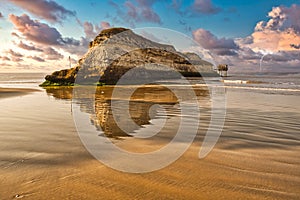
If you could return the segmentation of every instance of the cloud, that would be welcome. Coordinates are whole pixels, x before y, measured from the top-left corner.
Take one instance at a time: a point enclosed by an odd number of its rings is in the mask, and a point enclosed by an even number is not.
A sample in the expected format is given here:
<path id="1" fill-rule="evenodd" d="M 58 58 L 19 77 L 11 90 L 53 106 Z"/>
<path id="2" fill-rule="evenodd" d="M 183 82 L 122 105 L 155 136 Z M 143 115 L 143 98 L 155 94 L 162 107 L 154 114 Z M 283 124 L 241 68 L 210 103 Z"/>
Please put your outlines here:
<path id="1" fill-rule="evenodd" d="M 207 15 L 219 13 L 221 10 L 221 8 L 215 6 L 211 1 L 212 0 L 195 0 L 192 6 L 192 11 L 196 12 L 195 13 Z"/>
<path id="2" fill-rule="evenodd" d="M 224 49 L 219 49 L 213 50 L 214 53 L 220 56 L 232 56 L 237 55 L 237 52 L 231 49 L 230 49 L 222 48 Z"/>
<path id="3" fill-rule="evenodd" d="M 20 37 L 17 33 L 13 32 L 12 31 L 11 36 L 16 36 L 14 37 L 20 38 Z"/>
<path id="4" fill-rule="evenodd" d="M 40 62 L 44 62 L 46 61 L 42 58 L 35 56 L 28 56 L 28 58 L 30 58 L 36 61 Z"/>
<path id="5" fill-rule="evenodd" d="M 10 61 L 11 59 L 9 57 L 5 56 L 0 56 L 0 59 L 4 61 Z"/>
<path id="6" fill-rule="evenodd" d="M 85 39 L 87 38 L 81 37 L 81 39 L 79 41 L 80 45 L 75 47 L 72 45 L 65 45 L 63 48 L 63 50 L 72 54 L 75 54 L 80 57 L 84 55 L 87 51 L 89 46 L 90 40 Z"/>
<path id="7" fill-rule="evenodd" d="M 112 27 L 109 22 L 103 21 L 100 23 L 100 26 L 96 25 L 94 25 L 91 23 L 86 21 L 86 22 L 82 23 L 84 24 L 81 23 L 84 29 L 85 37 L 90 40 L 93 40 L 101 31 L 102 30 L 107 29 Z"/>
<path id="8" fill-rule="evenodd" d="M 24 60 L 22 58 L 14 57 L 13 56 L 11 60 L 14 62 L 22 62 Z"/>
<path id="9" fill-rule="evenodd" d="M 238 47 L 236 43 L 235 43 L 233 39 L 221 38 L 220 39 L 218 38 L 210 32 L 201 28 L 194 31 L 193 32 L 193 36 L 194 40 L 201 44 L 204 48 L 209 49 L 221 49 L 225 48 L 230 49 L 238 49 Z"/>
<path id="10" fill-rule="evenodd" d="M 226 38 L 218 38 L 209 31 L 202 29 L 193 30 L 193 38 L 203 47 L 213 53 L 215 64 L 224 63 L 229 64 L 231 73 L 233 73 L 260 71 L 260 61 L 263 56 L 262 64 L 262 68 L 264 71 L 283 72 L 300 72 L 300 60 L 299 53 L 300 45 L 299 32 L 294 28 L 298 26 L 290 23 L 288 27 L 286 23 L 281 17 L 276 17 L 277 15 L 278 9 L 273 8 L 271 16 L 274 16 L 278 22 L 272 21 L 261 22 L 257 23 L 255 30 L 251 35 L 244 38 L 238 38 L 234 39 Z M 285 14 L 289 16 L 288 13 Z"/>
<path id="11" fill-rule="evenodd" d="M 156 2 L 158 0 L 137 0 L 133 1 L 125 1 L 125 3 L 120 5 L 112 1 L 110 1 L 110 5 L 114 7 L 117 11 L 117 13 L 121 21 L 124 21 L 130 24 L 130 26 L 134 27 L 136 22 L 137 23 L 144 22 L 148 22 L 160 24 L 162 23 L 160 16 L 154 11 L 153 6 Z M 118 19 L 114 19 L 116 22 L 120 20 Z"/>
<path id="12" fill-rule="evenodd" d="M 195 39 L 202 41 L 202 45 L 210 49 L 216 56 L 215 58 L 217 63 L 225 63 L 229 64 L 232 72 L 259 71 L 260 67 L 260 60 L 262 59 L 263 70 L 268 71 L 285 72 L 300 72 L 300 60 L 299 56 L 300 42 L 300 6 L 296 5 L 292 5 L 289 7 L 282 6 L 274 7 L 268 14 L 269 20 L 257 22 L 252 34 L 244 38 L 238 38 L 234 39 L 234 42 L 238 48 L 232 48 L 232 42 L 223 40 L 224 41 L 219 41 L 220 39 L 213 37 L 204 31 L 195 31 L 194 33 Z M 217 48 L 217 46 L 224 46 L 229 51 L 224 53 Z M 230 51 L 233 51 L 237 54 L 230 55 Z"/>
<path id="13" fill-rule="evenodd" d="M 272 52 L 285 51 L 291 51 L 296 49 L 290 44 L 293 43 L 300 43 L 300 35 L 295 32 L 296 31 L 291 28 L 290 28 L 283 31 L 278 31 L 267 29 L 262 30 L 264 31 L 256 31 L 252 34 L 253 42 L 253 43 L 247 46 L 251 47 L 253 50 L 258 51 L 268 51 Z"/>
<path id="14" fill-rule="evenodd" d="M 63 39 L 60 33 L 54 28 L 44 23 L 42 23 L 36 20 L 31 20 L 29 16 L 25 14 L 21 15 L 22 16 L 17 16 L 13 14 L 9 14 L 9 20 L 13 23 L 17 30 L 28 40 L 43 44 L 52 45 L 61 45 L 63 40 Z"/>
<path id="15" fill-rule="evenodd" d="M 103 20 L 100 24 L 102 30 L 105 29 L 111 28 L 112 27 L 109 22 L 104 21 Z"/>
<path id="16" fill-rule="evenodd" d="M 233 39 L 225 38 L 218 38 L 210 32 L 206 30 L 200 28 L 192 32 L 193 36 L 193 39 L 197 42 L 204 48 L 210 50 L 215 54 L 221 56 L 225 56 L 225 55 L 229 56 L 236 55 L 235 49 L 236 50 L 240 49 L 239 48 L 239 47 L 235 42 Z"/>
<path id="17" fill-rule="evenodd" d="M 159 16 L 152 8 L 153 4 L 157 1 L 153 0 L 136 0 L 138 4 L 138 7 L 142 8 L 140 9 L 140 13 L 143 19 L 146 21 L 157 23 L 161 23 L 161 20 Z"/>
<path id="18" fill-rule="evenodd" d="M 76 15 L 75 11 L 71 11 L 58 4 L 54 1 L 50 0 L 25 0 L 27 1 L 19 0 L 8 0 L 12 3 L 28 11 L 38 17 L 46 20 L 50 22 L 62 22 L 62 20 L 66 19 L 67 16 L 74 16 Z"/>
<path id="19" fill-rule="evenodd" d="M 19 47 L 26 50 L 31 50 L 35 51 L 42 52 L 43 50 L 34 46 L 31 46 L 26 44 L 21 41 L 20 42 L 18 45 L 18 47 Z"/>
<path id="20" fill-rule="evenodd" d="M 17 16 L 10 13 L 9 18 L 14 25 L 21 37 L 27 41 L 42 45 L 54 46 L 62 49 L 67 52 L 81 56 L 85 53 L 88 47 L 88 42 L 83 38 L 79 40 L 69 37 L 62 37 L 61 33 L 55 28 L 48 25 L 37 20 L 32 20 L 28 15 L 24 14 L 20 16 Z"/>
<path id="21" fill-rule="evenodd" d="M 145 22 L 151 22 L 160 24 L 161 22 L 161 20 L 158 14 L 154 11 L 152 7 L 153 5 L 156 1 L 154 0 L 136 0 L 137 4 L 138 5 L 135 5 L 129 1 L 126 1 L 124 6 L 128 8 L 127 14 L 136 22 L 144 21 Z"/>
<path id="22" fill-rule="evenodd" d="M 266 21 L 260 21 L 256 26 L 255 31 L 262 31 L 266 29 L 275 31 L 278 30 L 282 31 L 287 29 L 288 28 L 293 28 L 298 34 L 300 31 L 300 6 L 295 4 L 294 4 L 289 7 L 281 6 L 277 7 L 273 7 L 271 11 L 268 13 L 269 21 L 265 22 Z"/>
<path id="23" fill-rule="evenodd" d="M 277 7 L 273 7 L 271 11 L 268 13 L 269 21 L 261 21 L 256 24 L 254 31 L 251 35 L 253 42 L 248 46 L 257 51 L 269 51 L 273 52 L 284 51 L 290 51 L 297 50 L 297 45 L 292 44 L 300 44 L 300 6 L 294 4 L 289 7 L 281 6 Z"/>
<path id="24" fill-rule="evenodd" d="M 64 56 L 58 52 L 58 51 L 51 47 L 48 47 L 43 50 L 43 51 L 45 55 L 46 55 L 48 60 L 59 60 L 64 58 Z"/>
<path id="25" fill-rule="evenodd" d="M 259 61 L 257 60 L 261 59 L 262 55 L 259 53 L 254 52 L 252 49 L 248 48 L 244 48 L 242 49 L 238 52 L 239 58 L 246 61 L 253 60 Z"/>
<path id="26" fill-rule="evenodd" d="M 95 37 L 96 33 L 96 31 L 94 29 L 94 25 L 92 23 L 88 22 L 84 22 L 83 26 L 85 35 L 87 38 L 91 38 Z"/>
<path id="27" fill-rule="evenodd" d="M 5 63 L 0 63 L 1 69 L 6 69 L 10 70 L 11 69 L 10 66 L 13 66 L 11 64 L 7 63 L 3 62 Z"/>
<path id="28" fill-rule="evenodd" d="M 23 55 L 19 53 L 14 51 L 11 49 L 9 49 L 8 52 L 11 56 L 18 58 L 22 58 L 23 56 Z"/>

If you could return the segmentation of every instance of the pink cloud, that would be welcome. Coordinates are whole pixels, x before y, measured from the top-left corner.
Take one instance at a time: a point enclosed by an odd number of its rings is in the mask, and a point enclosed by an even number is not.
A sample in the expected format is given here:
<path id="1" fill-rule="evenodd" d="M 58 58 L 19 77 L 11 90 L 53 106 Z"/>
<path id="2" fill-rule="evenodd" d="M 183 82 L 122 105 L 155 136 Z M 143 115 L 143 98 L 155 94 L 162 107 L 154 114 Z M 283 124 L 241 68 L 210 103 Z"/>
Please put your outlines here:
<path id="1" fill-rule="evenodd" d="M 47 59 L 50 60 L 59 60 L 64 58 L 64 56 L 58 52 L 58 51 L 51 47 L 48 47 L 43 50 L 45 55 L 46 57 L 47 55 Z"/>
<path id="2" fill-rule="evenodd" d="M 112 27 L 109 22 L 103 21 L 100 23 L 101 29 L 107 29 Z"/>
<path id="3" fill-rule="evenodd" d="M 22 62 L 23 60 L 23 59 L 16 57 L 12 57 L 11 61 L 12 60 L 14 62 Z"/>
<path id="4" fill-rule="evenodd" d="M 120 5 L 112 1 L 110 1 L 110 3 L 113 7 L 117 9 L 117 12 L 121 20 L 114 18 L 114 20 L 119 22 L 120 20 L 129 23 L 133 28 L 135 25 L 135 23 L 144 22 L 150 22 L 154 23 L 161 24 L 161 19 L 159 15 L 154 11 L 153 6 L 157 0 L 139 0 L 131 1 L 127 0 L 123 5 Z M 125 12 L 123 7 L 123 6 L 125 7 Z"/>
<path id="5" fill-rule="evenodd" d="M 37 44 L 55 46 L 60 48 L 68 52 L 77 54 L 81 55 L 87 50 L 88 46 L 88 42 L 85 41 L 85 39 L 77 40 L 73 38 L 67 37 L 62 37 L 61 33 L 55 28 L 48 25 L 37 20 L 32 20 L 28 15 L 24 14 L 20 16 L 17 16 L 10 13 L 9 18 L 14 25 L 16 29 L 22 38 L 29 42 Z"/>
<path id="6" fill-rule="evenodd" d="M 0 59 L 4 61 L 10 61 L 11 59 L 9 57 L 5 56 L 0 56 Z"/>
<path id="7" fill-rule="evenodd" d="M 87 22 L 84 22 L 82 26 L 83 26 L 84 29 L 85 37 L 90 40 L 93 40 L 101 31 L 102 30 L 106 29 L 111 28 L 111 26 L 109 22 L 102 21 L 100 24 L 100 26 L 96 25 L 93 25 L 92 23 L 85 21 Z"/>
<path id="8" fill-rule="evenodd" d="M 0 63 L 0 65 L 2 68 L 3 69 L 10 69 L 10 65 L 11 66 L 13 65 L 3 62 L 5 63 Z"/>
<path id="9" fill-rule="evenodd" d="M 126 1 L 124 5 L 125 5 L 125 8 L 126 6 L 128 10 L 127 11 L 127 15 L 136 21 L 138 20 L 138 14 L 139 16 L 138 12 L 138 8 L 131 2 L 129 1 Z"/>
<path id="10" fill-rule="evenodd" d="M 233 71 L 246 71 L 244 70 L 252 71 L 259 70 L 260 62 L 261 59 L 264 55 L 263 64 L 263 69 L 281 72 L 285 71 L 290 72 L 300 71 L 299 67 L 300 65 L 299 51 L 300 43 L 300 6 L 294 5 L 288 7 L 283 6 L 275 7 L 268 13 L 269 20 L 265 21 L 261 21 L 256 24 L 254 31 L 250 36 L 243 38 L 239 38 L 235 39 L 235 43 L 240 47 L 237 51 L 237 55 L 229 56 L 221 56 L 215 58 L 220 63 L 227 63 L 231 65 Z"/>
<path id="11" fill-rule="evenodd" d="M 8 0 L 12 3 L 28 11 L 36 16 L 46 20 L 50 22 L 60 22 L 66 18 L 68 16 L 74 16 L 77 14 L 73 11 L 71 11 L 58 4 L 54 1 L 50 0 L 25 0 L 27 1 L 21 0 Z"/>
<path id="12" fill-rule="evenodd" d="M 42 52 L 43 50 L 34 46 L 31 46 L 26 44 L 21 41 L 18 45 L 18 47 L 19 47 L 26 50 L 30 50 Z"/>
<path id="13" fill-rule="evenodd" d="M 155 11 L 154 13 L 154 10 L 148 7 L 147 7 L 143 9 L 141 13 L 142 16 L 145 21 L 147 21 L 157 23 L 161 23 L 161 20 L 159 16 Z"/>
<path id="14" fill-rule="evenodd" d="M 197 13 L 202 14 L 215 14 L 221 11 L 221 9 L 215 6 L 211 1 L 212 0 L 195 0 L 192 6 L 192 10 Z"/>
<path id="15" fill-rule="evenodd" d="M 209 31 L 202 29 L 193 30 L 193 38 L 203 47 L 209 50 L 213 53 L 216 64 L 223 63 L 229 64 L 231 72 L 259 71 L 260 61 L 263 55 L 265 55 L 263 62 L 264 70 L 270 70 L 280 72 L 299 72 L 300 62 L 298 44 L 300 47 L 300 42 L 299 33 L 292 27 L 287 27 L 283 30 L 272 30 L 276 23 L 272 22 L 273 25 L 269 28 L 265 28 L 263 23 L 258 23 L 256 29 L 250 36 L 243 38 L 238 38 L 234 40 L 229 38 L 218 38 Z M 257 29 L 260 25 L 264 29 Z"/>
<path id="16" fill-rule="evenodd" d="M 8 53 L 14 57 L 20 58 L 24 56 L 23 55 L 19 53 L 14 51 L 11 49 L 10 50 L 9 48 Z"/>
<path id="17" fill-rule="evenodd" d="M 272 52 L 285 51 L 290 51 L 297 50 L 294 45 L 300 44 L 300 6 L 294 4 L 290 7 L 281 6 L 277 7 L 273 7 L 271 11 L 268 13 L 269 21 L 261 21 L 256 24 L 255 30 L 251 35 L 253 42 L 248 46 L 256 51 L 268 51 Z"/>
<path id="18" fill-rule="evenodd" d="M 43 44 L 54 45 L 61 45 L 63 40 L 61 34 L 55 29 L 44 23 L 42 23 L 36 20 L 31 20 L 28 15 L 24 14 L 20 16 L 17 16 L 13 14 L 9 14 L 9 20 L 13 23 L 17 30 L 28 40 Z"/>
<path id="19" fill-rule="evenodd" d="M 40 62 L 44 62 L 46 61 L 42 58 L 35 56 L 28 56 L 28 58 L 30 58 L 36 61 Z"/>
<path id="20" fill-rule="evenodd" d="M 210 32 L 206 30 L 202 29 L 198 29 L 194 31 L 193 32 L 193 39 L 200 44 L 203 48 L 213 51 L 213 53 L 217 54 L 218 55 L 223 56 L 228 55 L 226 56 L 231 56 L 236 54 L 235 50 L 237 50 L 240 48 L 239 47 L 235 42 L 233 39 L 225 38 L 218 38 Z"/>
<path id="21" fill-rule="evenodd" d="M 92 23 L 88 22 L 84 22 L 83 25 L 85 35 L 87 38 L 91 38 L 95 37 L 96 33 L 94 29 L 94 25 Z"/>
<path id="22" fill-rule="evenodd" d="M 256 51 L 269 51 L 273 52 L 284 51 L 288 51 L 297 50 L 292 46 L 290 45 L 295 44 L 300 44 L 300 35 L 296 33 L 293 29 L 288 29 L 284 31 L 277 31 L 266 29 L 262 31 L 255 31 L 252 35 L 253 39 L 253 43 L 249 45 L 248 46 Z"/>
<path id="23" fill-rule="evenodd" d="M 21 37 L 17 34 L 18 33 L 13 32 L 12 31 L 11 35 L 16 37 L 19 38 Z"/>

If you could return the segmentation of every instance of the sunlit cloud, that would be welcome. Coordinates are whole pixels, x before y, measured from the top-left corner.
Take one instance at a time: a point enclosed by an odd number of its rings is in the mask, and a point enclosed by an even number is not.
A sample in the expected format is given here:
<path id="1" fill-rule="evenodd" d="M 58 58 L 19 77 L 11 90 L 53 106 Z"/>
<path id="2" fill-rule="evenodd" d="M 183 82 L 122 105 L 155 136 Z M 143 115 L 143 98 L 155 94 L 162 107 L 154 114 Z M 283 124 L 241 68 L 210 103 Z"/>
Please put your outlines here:
<path id="1" fill-rule="evenodd" d="M 45 59 L 42 58 L 37 56 L 28 56 L 28 58 L 30 58 L 36 61 L 41 62 L 45 62 Z"/>
<path id="2" fill-rule="evenodd" d="M 240 49 L 239 48 L 239 47 L 235 42 L 233 39 L 227 38 L 218 38 L 210 32 L 206 30 L 200 28 L 192 32 L 193 36 L 193 39 L 206 49 L 210 50 L 217 55 L 222 56 L 229 56 L 236 55 L 236 50 Z"/>
<path id="3" fill-rule="evenodd" d="M 43 50 L 34 46 L 28 45 L 24 43 L 21 41 L 20 42 L 18 45 L 18 47 L 19 47 L 26 50 L 42 52 Z"/>
<path id="4" fill-rule="evenodd" d="M 12 56 L 18 58 L 23 58 L 21 57 L 25 56 L 20 53 L 16 52 L 11 49 L 9 49 L 8 53 Z"/>
<path id="5" fill-rule="evenodd" d="M 102 30 L 107 29 L 112 27 L 109 22 L 104 21 L 100 22 L 100 25 L 94 25 L 91 23 L 87 21 L 83 23 L 80 22 L 80 25 L 83 27 L 86 39 L 93 40 Z"/>
<path id="6" fill-rule="evenodd" d="M 51 47 L 48 47 L 43 50 L 43 51 L 46 56 L 48 60 L 59 60 L 64 58 L 64 56 L 56 50 L 55 49 Z"/>
<path id="7" fill-rule="evenodd" d="M 12 60 L 8 57 L 6 56 L 0 56 L 0 59 L 3 61 L 10 61 Z"/>
<path id="8" fill-rule="evenodd" d="M 9 14 L 9 19 L 13 24 L 18 32 L 17 34 L 20 38 L 30 42 L 36 43 L 42 45 L 47 45 L 56 47 L 62 49 L 67 52 L 78 55 L 82 55 L 86 52 L 88 45 L 88 41 L 87 43 L 83 37 L 80 41 L 71 37 L 63 37 L 61 33 L 55 28 L 48 25 L 37 20 L 32 20 L 28 15 L 24 14 L 20 16 L 17 16 L 13 14 Z M 21 46 L 24 48 L 32 48 L 24 45 L 24 44 Z"/>
<path id="9" fill-rule="evenodd" d="M 296 5 L 292 5 L 291 7 L 287 7 L 283 6 L 275 7 L 268 13 L 269 21 L 262 21 L 258 22 L 252 35 L 253 42 L 249 46 L 253 49 L 257 51 L 263 50 L 268 51 L 276 52 L 281 51 L 290 51 L 297 50 L 297 45 L 300 44 L 300 6 Z"/>
<path id="10" fill-rule="evenodd" d="M 25 0 L 27 1 L 21 0 L 10 0 L 8 1 L 20 7 L 38 17 L 46 20 L 50 22 L 61 22 L 68 16 L 75 16 L 76 12 L 75 11 L 71 11 L 58 4 L 54 1 L 50 0 Z"/>
<path id="11" fill-rule="evenodd" d="M 22 34 L 27 40 L 32 41 L 43 44 L 52 45 L 60 45 L 63 43 L 63 39 L 60 33 L 54 28 L 44 23 L 38 22 L 40 21 L 30 19 L 29 15 L 24 14 L 20 16 L 17 16 L 13 14 L 9 14 L 9 20 L 13 23 L 18 32 Z"/>

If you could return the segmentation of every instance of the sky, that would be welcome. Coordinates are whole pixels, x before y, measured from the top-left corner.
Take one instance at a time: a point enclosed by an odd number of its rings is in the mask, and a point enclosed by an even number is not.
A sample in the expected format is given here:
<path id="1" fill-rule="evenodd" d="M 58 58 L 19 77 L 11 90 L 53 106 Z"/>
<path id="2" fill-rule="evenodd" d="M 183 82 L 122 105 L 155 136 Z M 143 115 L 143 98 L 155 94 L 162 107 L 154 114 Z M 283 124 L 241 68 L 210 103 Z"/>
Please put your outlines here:
<path id="1" fill-rule="evenodd" d="M 101 30 L 113 27 L 123 27 L 133 29 L 147 27 L 158 27 L 170 29 L 184 34 L 193 39 L 213 55 L 216 64 L 228 64 L 231 70 L 235 72 L 259 72 L 262 65 L 262 70 L 266 72 L 272 71 L 281 72 L 300 72 L 300 0 L 159 0 L 112 0 L 106 1 L 92 0 L 0 0 L 0 72 L 49 72 L 60 69 L 67 68 L 69 64 L 68 58 L 71 57 L 73 65 L 87 52 L 89 43 Z"/>

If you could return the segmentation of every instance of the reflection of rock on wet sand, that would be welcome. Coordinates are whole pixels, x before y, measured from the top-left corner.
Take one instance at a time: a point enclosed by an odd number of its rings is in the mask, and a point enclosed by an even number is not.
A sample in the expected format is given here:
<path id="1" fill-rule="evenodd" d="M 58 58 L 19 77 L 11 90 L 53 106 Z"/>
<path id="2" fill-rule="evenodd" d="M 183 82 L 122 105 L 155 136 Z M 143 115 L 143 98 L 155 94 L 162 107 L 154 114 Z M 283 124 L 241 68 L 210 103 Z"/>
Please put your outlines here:
<path id="1" fill-rule="evenodd" d="M 151 119 L 149 115 L 149 111 L 151 106 L 155 104 L 150 102 L 120 101 L 119 100 L 114 102 L 115 107 L 117 111 L 113 113 L 111 107 L 111 101 L 102 102 L 100 101 L 95 102 L 95 115 L 92 115 L 91 118 L 92 123 L 100 130 L 103 131 L 106 136 L 111 137 L 130 136 L 127 134 L 132 134 L 136 130 L 140 128 L 144 125 L 150 124 Z M 129 109 L 130 117 L 124 114 L 122 107 L 129 102 Z M 155 110 L 151 117 L 157 116 Z"/>
<path id="2" fill-rule="evenodd" d="M 91 123 L 99 130 L 103 131 L 104 134 L 109 137 L 116 137 L 129 136 L 128 133 L 133 135 L 135 131 L 143 127 L 143 125 L 149 125 L 152 118 L 157 118 L 159 106 L 153 106 L 158 104 L 165 108 L 166 112 L 165 114 L 169 117 L 172 115 L 172 111 L 178 113 L 178 106 L 173 106 L 178 104 L 178 100 L 174 93 L 168 88 L 161 86 L 151 85 L 153 86 L 144 86 L 140 87 L 136 86 L 123 86 L 121 92 L 125 94 L 133 90 L 135 91 L 129 99 L 131 100 L 122 98 L 122 95 L 115 95 L 112 100 L 112 95 L 114 88 L 113 86 L 97 87 L 88 87 L 90 86 L 77 87 L 74 95 L 71 87 L 47 88 L 46 92 L 56 98 L 63 99 L 71 99 L 73 94 L 75 97 L 73 103 L 79 104 L 81 111 L 90 114 Z M 194 91 L 197 97 L 200 98 L 209 96 L 208 90 L 204 89 L 194 88 Z M 176 91 L 183 96 L 186 101 L 194 97 L 184 95 L 186 89 L 184 87 L 177 87 Z M 112 103 L 114 107 L 112 112 Z"/>
<path id="3" fill-rule="evenodd" d="M 73 87 L 70 87 L 60 86 L 58 87 L 45 87 L 45 89 L 48 95 L 50 95 L 54 97 L 54 98 L 61 99 L 72 99 Z"/>
<path id="4" fill-rule="evenodd" d="M 151 117 L 155 118 L 157 114 L 157 110 L 152 106 L 156 104 L 165 105 L 171 106 L 177 104 L 177 98 L 171 91 L 164 87 L 154 86 L 156 87 L 147 87 L 133 88 L 136 89 L 129 101 L 117 95 L 112 98 L 113 87 L 98 87 L 96 93 L 95 109 L 95 113 L 91 117 L 91 121 L 99 130 L 103 131 L 106 136 L 111 137 L 117 137 L 128 136 L 135 133 L 133 132 L 139 129 L 144 125 L 150 124 Z M 129 92 L 129 87 L 122 88 L 122 93 L 126 93 Z M 112 102 L 113 104 L 114 111 L 112 109 Z M 129 115 L 125 114 L 128 112 L 129 107 Z M 154 108 L 154 110 L 149 108 Z"/>

